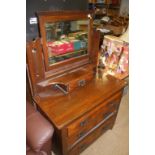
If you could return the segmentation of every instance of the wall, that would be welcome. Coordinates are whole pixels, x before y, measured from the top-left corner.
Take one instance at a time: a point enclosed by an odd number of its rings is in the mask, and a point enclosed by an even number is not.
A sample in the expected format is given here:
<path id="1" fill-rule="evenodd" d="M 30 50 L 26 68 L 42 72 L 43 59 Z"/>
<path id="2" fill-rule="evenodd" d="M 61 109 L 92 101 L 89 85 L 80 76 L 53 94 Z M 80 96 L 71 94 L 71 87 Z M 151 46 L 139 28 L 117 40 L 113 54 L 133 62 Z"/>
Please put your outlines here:
<path id="1" fill-rule="evenodd" d="M 121 0 L 120 12 L 120 16 L 121 14 L 122 16 L 125 15 L 125 16 L 129 14 L 129 0 Z"/>
<path id="2" fill-rule="evenodd" d="M 37 37 L 39 36 L 38 29 L 38 24 L 30 24 L 29 20 L 30 20 L 31 17 L 36 17 L 36 12 L 41 11 L 47 11 L 64 10 L 87 10 L 88 8 L 88 1 L 86 0 L 26 0 L 26 40 L 32 40 Z"/>

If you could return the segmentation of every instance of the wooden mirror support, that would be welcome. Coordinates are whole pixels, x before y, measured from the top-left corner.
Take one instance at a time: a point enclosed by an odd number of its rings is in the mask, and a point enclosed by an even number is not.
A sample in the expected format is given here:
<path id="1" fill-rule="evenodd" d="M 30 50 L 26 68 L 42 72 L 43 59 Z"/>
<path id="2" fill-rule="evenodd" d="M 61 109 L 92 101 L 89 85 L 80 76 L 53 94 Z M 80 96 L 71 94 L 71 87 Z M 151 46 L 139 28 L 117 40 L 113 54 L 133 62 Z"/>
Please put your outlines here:
<path id="1" fill-rule="evenodd" d="M 96 68 L 99 49 L 99 39 L 100 35 L 98 31 L 93 30 L 93 24 L 92 13 L 87 11 L 86 12 L 78 11 L 64 11 L 62 12 L 39 12 L 38 14 L 40 30 L 41 34 L 41 38 L 38 38 L 34 41 L 27 43 L 27 60 L 29 76 L 31 83 L 31 89 L 33 94 L 46 90 L 50 87 L 59 89 L 65 94 L 69 93 L 77 87 L 83 86 L 94 77 Z M 48 50 L 49 46 L 51 51 Z M 49 63 L 51 60 L 52 64 Z"/>

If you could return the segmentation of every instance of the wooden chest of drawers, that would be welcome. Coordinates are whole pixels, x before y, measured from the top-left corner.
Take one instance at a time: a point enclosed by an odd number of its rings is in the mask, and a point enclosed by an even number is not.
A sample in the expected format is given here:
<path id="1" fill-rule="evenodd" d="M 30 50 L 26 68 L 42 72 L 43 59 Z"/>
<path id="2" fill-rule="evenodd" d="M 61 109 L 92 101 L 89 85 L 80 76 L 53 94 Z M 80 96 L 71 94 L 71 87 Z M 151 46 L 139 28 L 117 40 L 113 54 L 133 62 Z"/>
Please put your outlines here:
<path id="1" fill-rule="evenodd" d="M 120 81 L 111 77 L 106 76 L 102 77 L 102 72 L 99 76 L 99 70 L 97 70 L 97 63 L 99 50 L 100 32 L 93 30 L 93 12 L 87 11 L 57 11 L 55 12 L 39 12 L 38 14 L 41 38 L 31 42 L 27 44 L 27 64 L 28 78 L 30 82 L 30 85 L 33 101 L 37 106 L 39 110 L 53 125 L 55 129 L 54 135 L 55 139 L 53 141 L 60 151 L 60 155 L 78 155 L 98 137 L 108 129 L 111 129 L 114 124 L 117 114 L 123 90 L 126 84 L 124 81 Z M 72 43 L 71 36 L 74 40 L 78 40 L 81 42 L 86 43 L 87 47 L 83 47 L 79 50 L 75 49 L 68 55 L 63 55 L 62 53 L 56 56 L 51 50 L 49 52 L 48 43 L 52 41 L 60 43 L 60 42 L 63 37 L 67 42 L 67 44 Z M 83 29 L 79 28 L 81 22 L 87 23 L 87 30 L 83 33 Z M 49 34 L 52 38 L 46 36 Z M 69 40 L 69 36 L 71 35 Z"/>
<path id="2" fill-rule="evenodd" d="M 55 128 L 55 137 L 54 142 L 60 151 L 60 155 L 78 155 L 94 141 L 103 133 L 109 129 L 112 129 L 116 118 L 123 91 L 124 86 L 126 85 L 124 81 L 119 81 L 111 77 L 105 77 L 101 78 L 97 78 L 93 80 L 87 85 L 83 87 L 78 89 L 67 95 L 60 94 L 58 95 L 49 95 L 41 94 L 34 99 L 37 105 L 40 110 L 51 122 Z"/>

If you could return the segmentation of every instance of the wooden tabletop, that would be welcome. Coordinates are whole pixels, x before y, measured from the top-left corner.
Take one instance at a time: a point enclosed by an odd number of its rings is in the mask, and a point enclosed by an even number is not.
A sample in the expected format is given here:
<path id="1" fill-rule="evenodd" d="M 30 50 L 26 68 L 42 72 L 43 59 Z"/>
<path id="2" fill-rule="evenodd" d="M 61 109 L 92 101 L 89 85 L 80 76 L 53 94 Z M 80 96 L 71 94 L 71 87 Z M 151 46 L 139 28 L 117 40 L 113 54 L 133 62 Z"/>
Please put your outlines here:
<path id="1" fill-rule="evenodd" d="M 101 78 L 97 77 L 87 84 L 86 86 L 78 88 L 71 93 L 67 95 L 65 95 L 61 92 L 56 91 L 51 89 L 45 92 L 45 91 L 39 94 L 34 99 L 34 100 L 37 104 L 37 105 L 40 109 L 56 127 L 59 129 L 76 119 L 93 108 L 99 104 L 99 102 L 106 100 L 112 95 L 116 93 L 123 88 L 126 84 L 126 82 L 122 80 L 121 81 L 116 79 L 111 76 L 105 76 Z"/>

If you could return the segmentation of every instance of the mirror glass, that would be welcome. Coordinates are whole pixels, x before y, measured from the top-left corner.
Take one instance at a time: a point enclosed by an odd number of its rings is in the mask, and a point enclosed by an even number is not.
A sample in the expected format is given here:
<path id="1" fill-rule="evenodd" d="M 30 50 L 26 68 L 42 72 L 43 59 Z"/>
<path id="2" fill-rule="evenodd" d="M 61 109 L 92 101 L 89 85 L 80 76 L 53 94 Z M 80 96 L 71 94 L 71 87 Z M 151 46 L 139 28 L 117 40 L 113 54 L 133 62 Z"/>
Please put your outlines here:
<path id="1" fill-rule="evenodd" d="M 48 55 L 49 65 L 53 65 L 53 64 L 57 63 L 78 57 L 80 57 L 88 54 L 87 50 L 88 44 L 88 20 L 74 20 L 70 21 L 65 21 L 55 22 L 45 23 L 46 37 L 46 44 L 48 51 Z"/>

